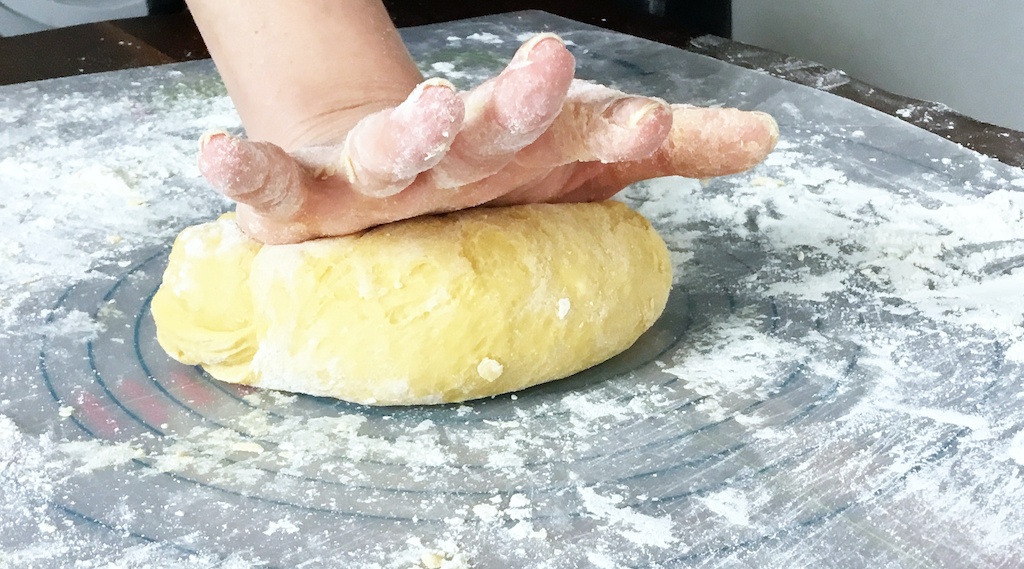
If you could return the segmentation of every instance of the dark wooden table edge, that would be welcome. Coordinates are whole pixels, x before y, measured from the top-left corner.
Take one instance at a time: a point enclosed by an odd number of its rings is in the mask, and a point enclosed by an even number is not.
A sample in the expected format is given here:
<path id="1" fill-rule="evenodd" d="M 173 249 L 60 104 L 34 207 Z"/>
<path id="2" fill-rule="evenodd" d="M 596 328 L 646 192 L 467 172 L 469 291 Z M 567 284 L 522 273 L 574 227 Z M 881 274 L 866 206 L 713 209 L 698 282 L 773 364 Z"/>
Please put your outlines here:
<path id="1" fill-rule="evenodd" d="M 1009 165 L 1024 168 L 1024 132 L 1019 131 L 980 121 L 960 113 L 941 103 L 920 100 L 884 90 L 849 76 L 843 71 L 806 60 L 731 40 L 706 35 L 692 39 L 687 46 L 688 50 L 748 69 L 764 72 L 772 76 L 827 92 L 877 110 Z"/>

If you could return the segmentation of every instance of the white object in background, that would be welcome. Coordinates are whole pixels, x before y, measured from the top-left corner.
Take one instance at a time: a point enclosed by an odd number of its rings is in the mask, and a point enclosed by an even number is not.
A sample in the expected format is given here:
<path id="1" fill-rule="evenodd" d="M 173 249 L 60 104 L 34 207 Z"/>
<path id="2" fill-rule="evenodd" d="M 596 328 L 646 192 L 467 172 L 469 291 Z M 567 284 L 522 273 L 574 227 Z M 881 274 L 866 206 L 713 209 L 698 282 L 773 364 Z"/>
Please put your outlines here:
<path id="1" fill-rule="evenodd" d="M 756 45 L 844 70 L 850 75 L 880 88 L 922 100 L 938 101 L 980 120 L 1024 131 L 1024 91 L 1021 87 L 1024 73 L 1024 3 L 1020 0 L 990 0 L 968 3 L 958 0 L 868 0 L 853 2 L 842 0 L 733 0 L 733 39 Z"/>
<path id="2" fill-rule="evenodd" d="M 47 26 L 41 24 L 12 11 L 4 6 L 0 2 L 0 37 L 19 35 L 45 30 Z"/>
<path id="3" fill-rule="evenodd" d="M 146 0 L 0 0 L 0 8 L 8 9 L 0 12 L 0 18 L 15 20 L 2 12 L 11 11 L 25 19 L 41 24 L 42 28 L 64 27 L 78 24 L 123 18 L 145 16 L 148 12 Z"/>

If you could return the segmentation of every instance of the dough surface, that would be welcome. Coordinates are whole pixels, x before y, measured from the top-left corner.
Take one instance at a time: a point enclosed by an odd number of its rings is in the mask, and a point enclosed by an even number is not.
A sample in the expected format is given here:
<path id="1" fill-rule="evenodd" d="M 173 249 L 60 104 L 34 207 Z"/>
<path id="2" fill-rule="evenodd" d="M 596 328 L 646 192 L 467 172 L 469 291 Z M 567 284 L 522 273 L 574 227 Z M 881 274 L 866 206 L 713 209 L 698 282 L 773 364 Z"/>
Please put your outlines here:
<path id="1" fill-rule="evenodd" d="M 350 236 L 312 241 L 295 245 L 263 246 L 242 234 L 230 213 L 213 222 L 185 229 L 175 242 L 163 282 L 151 304 L 161 346 L 179 362 L 202 365 L 213 377 L 225 381 L 377 405 L 431 404 L 461 401 L 514 391 L 571 375 L 603 361 L 630 347 L 664 310 L 671 284 L 671 266 L 665 244 L 644 217 L 615 202 L 473 209 L 393 223 Z"/>

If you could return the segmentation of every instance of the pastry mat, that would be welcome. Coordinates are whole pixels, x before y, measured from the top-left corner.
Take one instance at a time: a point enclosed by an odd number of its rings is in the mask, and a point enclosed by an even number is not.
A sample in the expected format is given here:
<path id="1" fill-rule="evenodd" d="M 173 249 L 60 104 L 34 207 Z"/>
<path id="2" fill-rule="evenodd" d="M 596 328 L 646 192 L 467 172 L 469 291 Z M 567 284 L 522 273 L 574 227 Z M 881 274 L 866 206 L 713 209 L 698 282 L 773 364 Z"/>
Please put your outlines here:
<path id="1" fill-rule="evenodd" d="M 193 62 L 0 88 L 0 566 L 56 566 L 267 567 L 866 567 L 1015 567 L 1024 564 L 1024 328 L 1024 173 L 847 100 L 670 47 L 530 11 L 402 31 L 423 71 L 466 87 L 499 70 L 522 40 L 539 30 L 561 33 L 578 59 L 578 76 L 678 102 L 766 110 L 778 119 L 783 137 L 774 155 L 751 172 L 705 182 L 672 178 L 637 184 L 620 197 L 652 220 L 672 251 L 676 278 L 666 315 L 627 352 L 578 376 L 511 395 L 441 407 L 377 408 L 223 384 L 168 358 L 156 343 L 149 308 L 175 234 L 186 225 L 213 218 L 230 206 L 205 186 L 194 165 L 195 140 L 205 128 L 240 126 L 210 62 Z"/>

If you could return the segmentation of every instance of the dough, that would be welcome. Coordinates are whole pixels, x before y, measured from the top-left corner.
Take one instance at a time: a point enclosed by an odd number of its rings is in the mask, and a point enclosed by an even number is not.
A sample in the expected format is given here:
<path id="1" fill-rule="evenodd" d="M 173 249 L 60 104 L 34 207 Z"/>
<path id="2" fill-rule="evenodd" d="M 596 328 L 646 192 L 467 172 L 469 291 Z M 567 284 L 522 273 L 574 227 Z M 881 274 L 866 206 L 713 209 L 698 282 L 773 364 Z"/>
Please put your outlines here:
<path id="1" fill-rule="evenodd" d="M 377 405 L 429 404 L 461 401 L 514 391 L 577 373 L 627 349 L 663 312 L 672 280 L 667 248 L 645 218 L 616 201 L 584 204 L 535 205 L 476 209 L 388 224 L 347 237 L 322 239 L 294 245 L 263 246 L 242 234 L 229 213 L 215 222 L 185 229 L 175 242 L 163 282 L 151 304 L 160 344 L 175 360 L 200 365 L 219 380 Z"/>

